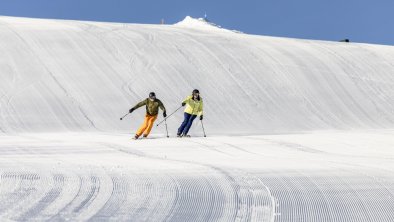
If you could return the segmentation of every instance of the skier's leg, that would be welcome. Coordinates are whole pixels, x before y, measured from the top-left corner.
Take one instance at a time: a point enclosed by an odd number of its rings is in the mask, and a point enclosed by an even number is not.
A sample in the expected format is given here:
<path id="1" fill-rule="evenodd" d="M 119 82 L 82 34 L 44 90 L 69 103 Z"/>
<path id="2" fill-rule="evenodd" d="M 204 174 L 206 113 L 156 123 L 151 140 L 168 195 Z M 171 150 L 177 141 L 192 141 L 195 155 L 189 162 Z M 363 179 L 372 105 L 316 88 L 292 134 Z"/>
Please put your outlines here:
<path id="1" fill-rule="evenodd" d="M 183 131 L 187 124 L 191 116 L 191 115 L 185 112 L 184 115 L 184 120 L 181 125 L 178 129 L 177 135 L 180 135 Z"/>
<path id="2" fill-rule="evenodd" d="M 148 125 L 149 115 L 146 115 L 143 123 L 137 131 L 136 134 L 137 137 L 141 136 L 147 127 Z"/>
<path id="3" fill-rule="evenodd" d="M 198 115 L 191 115 L 191 117 L 190 117 L 188 122 L 183 131 L 183 135 L 187 135 L 187 134 L 191 127 L 194 120 L 197 116 Z"/>
<path id="4" fill-rule="evenodd" d="M 144 137 L 147 137 L 149 134 L 154 124 L 154 122 L 157 118 L 157 115 L 153 116 L 150 116 L 148 120 L 147 128 L 145 130 L 143 134 Z"/>

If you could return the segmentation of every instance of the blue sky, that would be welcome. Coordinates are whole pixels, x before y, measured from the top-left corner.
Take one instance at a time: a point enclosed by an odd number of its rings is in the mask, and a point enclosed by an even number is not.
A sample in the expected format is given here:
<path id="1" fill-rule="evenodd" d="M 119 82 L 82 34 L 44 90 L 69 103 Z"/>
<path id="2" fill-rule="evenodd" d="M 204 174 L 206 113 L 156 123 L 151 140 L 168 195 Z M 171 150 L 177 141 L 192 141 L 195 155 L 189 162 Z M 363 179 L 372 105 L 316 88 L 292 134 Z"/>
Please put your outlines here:
<path id="1" fill-rule="evenodd" d="M 226 0 L 201 0 L 197 1 L 183 0 L 52 0 L 0 0 L 0 15 L 46 18 L 136 23 L 159 23 L 162 18 L 168 23 L 174 23 L 182 19 L 187 15 L 194 17 L 203 17 L 206 12 L 209 20 L 226 28 L 239 30 L 246 33 L 264 35 L 337 41 L 348 37 L 350 41 L 394 45 L 394 0 Z"/>

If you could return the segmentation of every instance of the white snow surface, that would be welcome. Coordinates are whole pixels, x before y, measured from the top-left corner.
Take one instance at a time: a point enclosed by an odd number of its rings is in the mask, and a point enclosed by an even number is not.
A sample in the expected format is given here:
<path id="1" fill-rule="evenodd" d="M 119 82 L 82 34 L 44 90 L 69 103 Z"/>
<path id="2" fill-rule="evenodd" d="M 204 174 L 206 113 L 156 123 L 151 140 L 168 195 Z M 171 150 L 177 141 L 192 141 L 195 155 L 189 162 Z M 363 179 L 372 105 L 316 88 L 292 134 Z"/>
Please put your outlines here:
<path id="1" fill-rule="evenodd" d="M 204 20 L 188 17 L 174 25 L 127 24 L 0 17 L 0 194 L 0 221 L 315 221 L 394 221 L 394 46 L 304 40 L 248 35 L 220 28 Z M 199 89 L 204 101 L 204 126 L 208 137 L 203 137 L 201 122 L 196 120 L 191 130 L 192 138 L 173 138 L 183 118 L 181 109 L 167 120 L 170 138 L 165 138 L 165 125 L 153 128 L 150 139 L 130 140 L 143 119 L 145 110 L 141 108 L 121 121 L 120 117 L 152 91 L 164 102 L 169 114 L 177 109 L 183 100 L 195 88 Z M 163 120 L 160 112 L 157 122 Z"/>

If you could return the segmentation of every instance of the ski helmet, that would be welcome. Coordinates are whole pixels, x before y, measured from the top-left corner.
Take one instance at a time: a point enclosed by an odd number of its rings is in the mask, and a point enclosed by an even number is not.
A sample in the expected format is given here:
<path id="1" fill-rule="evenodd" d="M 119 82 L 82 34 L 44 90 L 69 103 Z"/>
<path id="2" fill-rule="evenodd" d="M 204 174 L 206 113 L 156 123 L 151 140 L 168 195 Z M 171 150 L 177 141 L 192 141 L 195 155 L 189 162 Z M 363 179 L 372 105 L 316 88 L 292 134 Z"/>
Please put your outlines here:
<path id="1" fill-rule="evenodd" d="M 154 92 L 150 92 L 149 95 L 150 98 L 155 97 L 156 97 L 155 93 Z"/>
<path id="2" fill-rule="evenodd" d="M 198 89 L 194 89 L 192 93 L 193 94 L 199 93 L 199 90 Z"/>

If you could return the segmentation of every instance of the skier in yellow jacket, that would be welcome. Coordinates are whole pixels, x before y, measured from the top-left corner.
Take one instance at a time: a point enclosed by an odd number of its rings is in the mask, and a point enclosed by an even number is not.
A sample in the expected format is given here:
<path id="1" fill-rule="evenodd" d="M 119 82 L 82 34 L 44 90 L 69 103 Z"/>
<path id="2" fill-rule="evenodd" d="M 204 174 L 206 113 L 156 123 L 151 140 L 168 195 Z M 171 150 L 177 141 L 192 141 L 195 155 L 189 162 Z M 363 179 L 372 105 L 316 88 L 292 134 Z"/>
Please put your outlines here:
<path id="1" fill-rule="evenodd" d="M 146 113 L 145 117 L 144 122 L 140 127 L 136 133 L 135 137 L 133 138 L 138 139 L 143 133 L 143 137 L 146 138 L 149 134 L 153 126 L 154 121 L 157 119 L 159 108 L 162 109 L 164 119 L 167 115 L 166 114 L 166 110 L 163 104 L 160 100 L 156 98 L 155 92 L 151 92 L 148 98 L 140 102 L 128 111 L 131 113 L 135 110 L 143 106 L 146 106 Z"/>
<path id="2" fill-rule="evenodd" d="M 184 111 L 184 120 L 181 125 L 178 129 L 177 136 L 180 137 L 189 137 L 188 132 L 190 129 L 194 120 L 198 115 L 200 116 L 200 120 L 203 120 L 203 101 L 201 97 L 200 98 L 199 90 L 195 89 L 194 91 L 193 89 L 192 95 L 187 97 L 182 103 L 182 106 L 186 106 L 185 110 Z"/>

